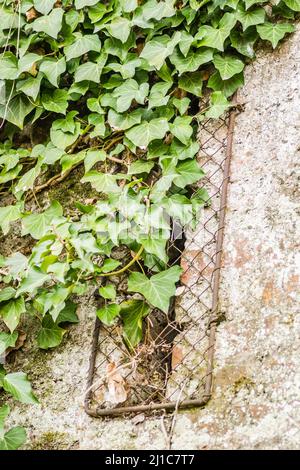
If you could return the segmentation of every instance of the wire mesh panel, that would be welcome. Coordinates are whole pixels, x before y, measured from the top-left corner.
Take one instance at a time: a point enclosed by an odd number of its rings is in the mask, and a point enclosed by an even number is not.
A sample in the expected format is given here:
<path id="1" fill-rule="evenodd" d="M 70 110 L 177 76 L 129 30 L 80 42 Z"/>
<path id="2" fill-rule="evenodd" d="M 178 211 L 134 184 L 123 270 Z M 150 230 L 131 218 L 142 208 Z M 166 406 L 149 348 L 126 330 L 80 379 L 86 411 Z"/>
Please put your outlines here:
<path id="1" fill-rule="evenodd" d="M 142 327 L 144 331 L 143 341 L 131 352 L 122 339 L 120 324 L 108 327 L 96 320 L 93 338 L 85 403 L 85 409 L 88 414 L 95 417 L 119 415 L 125 413 L 137 413 L 158 410 L 171 410 L 205 405 L 211 396 L 214 350 L 216 330 L 218 319 L 218 299 L 225 212 L 235 111 L 232 111 L 229 115 L 217 121 L 206 120 L 200 124 L 199 133 L 200 150 L 198 160 L 205 173 L 205 177 L 201 179 L 194 189 L 198 196 L 202 194 L 205 199 L 205 204 L 196 227 L 187 226 L 183 227 L 174 220 L 168 249 L 169 259 L 169 266 L 180 265 L 182 269 L 181 279 L 167 314 L 155 308 L 145 317 Z"/>

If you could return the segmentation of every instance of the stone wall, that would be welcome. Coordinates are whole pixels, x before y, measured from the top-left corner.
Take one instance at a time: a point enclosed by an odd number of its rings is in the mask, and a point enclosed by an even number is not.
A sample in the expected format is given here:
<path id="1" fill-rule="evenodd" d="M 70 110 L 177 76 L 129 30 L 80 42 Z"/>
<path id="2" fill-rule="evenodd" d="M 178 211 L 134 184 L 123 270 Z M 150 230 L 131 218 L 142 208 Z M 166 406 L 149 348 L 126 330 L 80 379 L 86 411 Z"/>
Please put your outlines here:
<path id="1" fill-rule="evenodd" d="M 255 62 L 247 67 L 245 85 L 238 98 L 245 106 L 245 111 L 238 116 L 236 124 L 225 241 L 224 263 L 220 296 L 222 312 L 227 319 L 218 326 L 213 398 L 204 409 L 178 413 L 172 440 L 172 449 L 269 449 L 300 448 L 300 316 L 295 297 L 299 291 L 299 220 L 299 192 L 297 195 L 297 169 L 300 147 L 300 28 L 276 51 L 262 51 Z M 163 449 L 169 446 L 166 430 L 171 418 L 164 418 L 165 425 L 160 417 L 142 418 L 138 424 L 132 419 L 99 420 L 88 417 L 83 411 L 83 402 L 91 337 L 96 307 L 92 296 L 86 296 L 79 309 L 80 325 L 71 328 L 62 345 L 53 352 L 38 352 L 30 339 L 22 350 L 17 353 L 13 367 L 29 372 L 38 393 L 41 405 L 14 407 L 10 424 L 25 425 L 29 434 L 28 448 L 95 449 Z"/>

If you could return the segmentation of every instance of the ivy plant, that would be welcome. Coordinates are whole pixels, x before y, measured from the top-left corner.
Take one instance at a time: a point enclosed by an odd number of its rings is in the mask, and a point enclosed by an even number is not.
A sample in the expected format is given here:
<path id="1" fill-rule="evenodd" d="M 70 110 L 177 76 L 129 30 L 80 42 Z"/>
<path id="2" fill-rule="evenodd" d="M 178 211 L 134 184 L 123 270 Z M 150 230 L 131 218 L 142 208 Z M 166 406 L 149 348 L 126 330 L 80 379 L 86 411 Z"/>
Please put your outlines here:
<path id="1" fill-rule="evenodd" d="M 20 319 L 33 312 L 40 324 L 37 340 L 40 349 L 58 347 L 66 333 L 65 324 L 78 322 L 74 297 L 85 293 L 91 284 L 97 288 L 103 304 L 96 314 L 107 326 L 119 322 L 123 327 L 123 338 L 129 349 L 137 347 L 143 337 L 143 320 L 154 307 L 167 312 L 181 273 L 180 266 L 171 266 L 169 243 L 172 219 L 194 227 L 204 205 L 210 202 L 206 189 L 195 191 L 195 184 L 205 175 L 197 160 L 198 149 L 197 128 L 200 120 L 218 118 L 231 107 L 230 98 L 243 83 L 244 65 L 254 59 L 257 46 L 262 40 L 274 48 L 293 29 L 292 21 L 300 8 L 300 0 L 281 0 L 270 3 L 265 0 L 60 0 L 1 0 L 0 44 L 0 119 L 1 133 L 0 156 L 0 189 L 4 197 L 0 207 L 0 228 L 6 237 L 14 225 L 20 224 L 22 236 L 31 237 L 31 253 L 16 252 L 0 258 L 0 316 L 6 328 L 0 338 L 2 351 L 16 343 Z M 56 200 L 45 206 L 38 197 L 52 187 L 65 181 L 76 168 L 81 184 L 93 193 L 93 200 L 75 200 L 73 209 Z M 23 373 L 7 374 L 2 370 L 0 386 L 18 399 L 32 403 L 35 399 Z M 130 299 L 123 300 L 118 292 L 119 278 L 126 276 Z M 2 428 L 0 437 L 1 447 L 18 446 L 22 441 L 20 433 L 13 444 Z M 117 254 L 121 247 L 124 254 L 122 259 Z M 2 416 L 6 416 L 8 409 L 2 407 Z"/>

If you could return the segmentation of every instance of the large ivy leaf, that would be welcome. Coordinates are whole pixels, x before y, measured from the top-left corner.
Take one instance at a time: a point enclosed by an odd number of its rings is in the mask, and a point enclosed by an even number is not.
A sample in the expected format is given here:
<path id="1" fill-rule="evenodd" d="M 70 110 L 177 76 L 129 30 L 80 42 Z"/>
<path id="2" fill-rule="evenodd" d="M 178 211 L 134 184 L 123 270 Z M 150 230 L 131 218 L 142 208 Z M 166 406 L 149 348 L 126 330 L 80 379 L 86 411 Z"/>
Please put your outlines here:
<path id="1" fill-rule="evenodd" d="M 186 186 L 194 183 L 201 179 L 204 175 L 204 172 L 199 165 L 196 159 L 189 159 L 191 160 L 186 160 L 179 163 L 176 168 L 176 171 L 178 175 L 174 177 L 174 182 L 178 187 L 183 188 Z"/>
<path id="2" fill-rule="evenodd" d="M 21 129 L 23 129 L 24 121 L 26 117 L 35 107 L 33 103 L 25 96 L 21 94 L 18 94 L 11 100 L 5 105 L 0 105 L 0 116 L 1 118 L 10 122 L 15 125 Z"/>
<path id="3" fill-rule="evenodd" d="M 125 130 L 126 130 L 141 122 L 142 114 L 142 110 L 140 109 L 135 110 L 129 113 L 118 113 L 112 109 L 110 109 L 108 113 L 108 117 L 107 119 L 109 124 L 114 131 Z"/>
<path id="4" fill-rule="evenodd" d="M 246 10 L 246 11 L 241 8 L 237 11 L 237 18 L 243 26 L 243 31 L 245 31 L 248 27 L 261 24 L 264 23 L 266 14 L 264 9 L 263 8 L 259 8 L 252 10 Z"/>
<path id="5" fill-rule="evenodd" d="M 12 428 L 3 435 L 3 437 L 0 436 L 0 451 L 7 450 L 16 450 L 20 448 L 25 442 L 27 438 L 26 432 L 24 428 L 19 426 L 17 426 Z"/>
<path id="6" fill-rule="evenodd" d="M 151 41 L 147 42 L 140 56 L 140 57 L 145 59 L 149 64 L 159 70 L 163 65 L 167 57 L 171 55 L 175 47 L 179 42 L 181 37 L 180 32 L 176 32 L 172 38 L 172 39 L 167 35 L 160 36 L 153 39 Z"/>
<path id="7" fill-rule="evenodd" d="M 100 82 L 100 78 L 101 70 L 98 64 L 93 62 L 86 62 L 78 67 L 76 70 L 75 75 L 75 82 L 78 82 L 87 80 L 92 81 L 98 83 Z"/>
<path id="8" fill-rule="evenodd" d="M 106 27 L 111 36 L 118 39 L 124 43 L 126 42 L 130 33 L 131 25 L 130 21 L 126 18 L 121 17 L 117 17 L 108 25 Z"/>
<path id="9" fill-rule="evenodd" d="M 120 113 L 127 111 L 131 104 L 133 99 L 138 103 L 143 104 L 147 95 L 148 95 L 149 87 L 148 83 L 142 83 L 140 86 L 134 79 L 128 79 L 120 86 L 115 89 L 113 93 L 113 97 L 117 98 L 116 105 L 116 111 Z"/>
<path id="10" fill-rule="evenodd" d="M 17 91 L 21 91 L 28 96 L 34 101 L 36 100 L 40 91 L 41 83 L 43 76 L 42 74 L 37 74 L 39 75 L 35 78 L 36 77 L 30 77 L 24 80 L 19 80 L 16 87 Z"/>
<path id="11" fill-rule="evenodd" d="M 226 39 L 227 39 L 237 20 L 235 15 L 230 13 L 225 13 L 219 24 L 218 28 L 206 25 L 199 28 L 196 38 L 200 40 L 197 46 L 205 46 L 217 49 L 224 52 L 224 43 Z"/>
<path id="12" fill-rule="evenodd" d="M 119 315 L 120 311 L 120 306 L 116 304 L 106 304 L 105 306 L 97 310 L 97 315 L 98 317 L 105 325 L 110 326 L 114 323 L 117 316 Z"/>
<path id="13" fill-rule="evenodd" d="M 239 73 L 244 69 L 244 63 L 240 60 L 235 57 L 230 55 L 226 55 L 223 57 L 218 54 L 214 56 L 214 58 L 213 63 L 219 72 L 221 76 L 222 80 L 227 80 Z"/>
<path id="14" fill-rule="evenodd" d="M 300 12 L 300 0 L 283 0 L 286 5 L 292 10 L 298 12 Z"/>
<path id="15" fill-rule="evenodd" d="M 48 313 L 42 320 L 42 325 L 37 337 L 37 342 L 40 349 L 49 349 L 58 346 L 61 342 L 66 331 L 55 323 L 52 318 Z"/>
<path id="16" fill-rule="evenodd" d="M 34 20 L 31 24 L 32 29 L 37 32 L 44 32 L 49 36 L 55 39 L 57 38 L 58 34 L 62 27 L 62 22 L 64 11 L 62 8 L 54 8 L 49 15 L 45 15 Z"/>
<path id="17" fill-rule="evenodd" d="M 51 228 L 51 224 L 55 222 L 56 219 L 62 216 L 63 212 L 62 207 L 58 201 L 52 201 L 50 207 L 41 213 L 34 213 L 24 216 L 22 220 L 22 235 L 30 234 L 33 238 L 38 239 L 42 238 Z"/>
<path id="18" fill-rule="evenodd" d="M 148 109 L 151 109 L 157 107 L 164 106 L 167 104 L 170 97 L 166 95 L 171 85 L 169 82 L 160 82 L 153 85 L 150 91 L 150 94 L 148 100 Z"/>
<path id="19" fill-rule="evenodd" d="M 192 136 L 193 130 L 192 126 L 190 125 L 192 118 L 191 116 L 183 116 L 181 117 L 176 117 L 176 118 L 172 124 L 170 124 L 170 130 L 174 136 L 178 138 L 184 145 L 188 145 L 190 137 Z"/>
<path id="20" fill-rule="evenodd" d="M 199 67 L 203 64 L 209 63 L 213 58 L 213 49 L 204 48 L 196 51 L 191 51 L 185 56 L 180 52 L 176 49 L 170 58 L 171 63 L 175 66 L 180 75 L 185 72 L 193 72 L 199 69 Z"/>
<path id="21" fill-rule="evenodd" d="M 9 232 L 10 224 L 10 223 L 15 221 L 19 219 L 21 215 L 20 207 L 21 206 L 17 204 L 15 205 L 11 205 L 0 207 L 0 226 L 2 230 L 4 235 L 5 235 Z"/>
<path id="22" fill-rule="evenodd" d="M 149 122 L 145 122 L 130 129 L 125 132 L 126 137 L 137 146 L 141 148 L 146 149 L 151 141 L 158 139 L 162 139 L 166 133 L 169 129 L 169 125 L 166 119 L 155 118 Z"/>
<path id="23" fill-rule="evenodd" d="M 94 51 L 99 52 L 101 48 L 101 43 L 97 35 L 86 35 L 77 37 L 75 41 L 71 44 L 65 47 L 64 51 L 67 61 L 81 56 L 90 51 Z"/>
<path id="24" fill-rule="evenodd" d="M 135 300 L 131 300 L 123 302 L 120 307 L 120 316 L 123 322 L 123 335 L 126 342 L 130 349 L 134 349 L 142 339 L 143 333 L 143 320 L 148 314 L 150 310 L 149 306 L 143 301 L 134 299 Z"/>
<path id="25" fill-rule="evenodd" d="M 36 10 L 44 15 L 47 15 L 51 10 L 55 2 L 55 0 L 33 0 L 33 4 L 35 9 Z"/>
<path id="26" fill-rule="evenodd" d="M 239 53 L 245 56 L 250 58 L 254 58 L 255 54 L 254 49 L 254 45 L 258 38 L 258 34 L 255 27 L 250 27 L 242 34 L 238 31 L 232 31 L 230 36 L 232 47 L 236 49 Z"/>
<path id="27" fill-rule="evenodd" d="M 58 87 L 58 81 L 60 76 L 65 72 L 66 68 L 66 64 L 65 57 L 62 57 L 57 60 L 53 58 L 46 58 L 40 63 L 39 70 L 45 75 L 48 80 L 53 86 Z"/>
<path id="28" fill-rule="evenodd" d="M 5 79 L 9 80 L 13 80 L 17 78 L 19 74 L 18 63 L 18 61 L 15 55 L 11 52 L 4 52 L 0 57 L 0 79 L 5 80 Z"/>
<path id="29" fill-rule="evenodd" d="M 128 281 L 128 290 L 134 292 L 138 292 L 143 295 L 150 304 L 160 309 L 167 314 L 169 307 L 170 299 L 175 293 L 176 288 L 175 285 L 179 280 L 182 269 L 178 266 L 174 266 L 155 275 L 148 279 L 144 274 L 136 272 L 130 274 Z"/>
<path id="30" fill-rule="evenodd" d="M 202 76 L 201 72 L 192 72 L 194 73 L 184 74 L 179 77 L 178 84 L 179 88 L 197 96 L 200 97 L 202 96 L 202 84 L 203 86 Z"/>
<path id="31" fill-rule="evenodd" d="M 81 183 L 90 182 L 93 188 L 100 192 L 107 193 L 119 193 L 121 188 L 117 185 L 117 181 L 119 177 L 115 175 L 102 173 L 93 170 L 85 174 L 85 176 L 81 179 Z"/>
<path id="32" fill-rule="evenodd" d="M 38 399 L 35 396 L 32 391 L 31 385 L 27 378 L 26 374 L 22 372 L 17 372 L 11 373 L 5 375 L 2 382 L 2 386 L 5 391 L 9 393 L 17 400 L 23 403 L 34 404 L 38 403 Z"/>
<path id="33" fill-rule="evenodd" d="M 230 104 L 224 95 L 221 91 L 216 91 L 212 93 L 211 98 L 211 105 L 210 109 L 206 112 L 206 117 L 214 119 L 218 119 L 228 108 Z"/>
<path id="34" fill-rule="evenodd" d="M 43 106 L 46 110 L 58 113 L 65 114 L 68 106 L 68 92 L 62 89 L 58 89 L 53 92 L 47 92 L 43 93 L 41 101 Z"/>
<path id="35" fill-rule="evenodd" d="M 295 30 L 294 26 L 288 23 L 265 23 L 265 24 L 257 26 L 257 30 L 259 35 L 261 39 L 270 41 L 274 49 L 277 46 L 279 41 L 284 38 L 285 34 L 293 32 Z"/>
<path id="36" fill-rule="evenodd" d="M 31 294 L 34 294 L 37 288 L 41 286 L 47 281 L 51 278 L 48 274 L 44 273 L 36 267 L 31 267 L 28 271 L 27 275 L 23 278 L 17 291 L 16 295 L 20 295 L 27 292 Z"/>
<path id="37" fill-rule="evenodd" d="M 19 297 L 19 298 L 11 300 L 3 305 L 0 306 L 0 316 L 5 324 L 9 329 L 12 334 L 20 322 L 21 315 L 26 312 L 25 303 L 23 297 Z"/>
<path id="38" fill-rule="evenodd" d="M 210 78 L 207 85 L 215 91 L 219 91 L 223 93 L 223 95 L 227 98 L 233 95 L 234 92 L 240 87 L 244 84 L 244 77 L 243 73 L 238 74 L 227 80 L 222 80 L 221 76 L 220 76 L 219 72 L 215 72 Z"/>

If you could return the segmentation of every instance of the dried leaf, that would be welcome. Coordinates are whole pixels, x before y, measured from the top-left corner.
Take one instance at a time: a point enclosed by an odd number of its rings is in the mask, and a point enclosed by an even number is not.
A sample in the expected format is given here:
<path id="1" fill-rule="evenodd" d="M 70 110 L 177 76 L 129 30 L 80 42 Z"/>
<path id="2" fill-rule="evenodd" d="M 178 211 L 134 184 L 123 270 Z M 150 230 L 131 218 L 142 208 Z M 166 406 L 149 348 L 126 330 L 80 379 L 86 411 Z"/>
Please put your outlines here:
<path id="1" fill-rule="evenodd" d="M 34 7 L 30 8 L 26 13 L 26 15 L 27 21 L 30 21 L 38 17 L 38 14 Z"/>
<path id="2" fill-rule="evenodd" d="M 107 369 L 107 379 L 108 391 L 106 395 L 106 400 L 112 403 L 117 404 L 126 401 L 127 397 L 127 392 L 125 386 L 125 382 L 116 365 L 114 362 L 108 364 Z"/>
<path id="3" fill-rule="evenodd" d="M 178 364 L 182 363 L 183 355 L 182 349 L 178 346 L 177 345 L 173 347 L 172 354 L 172 370 L 176 368 Z"/>

